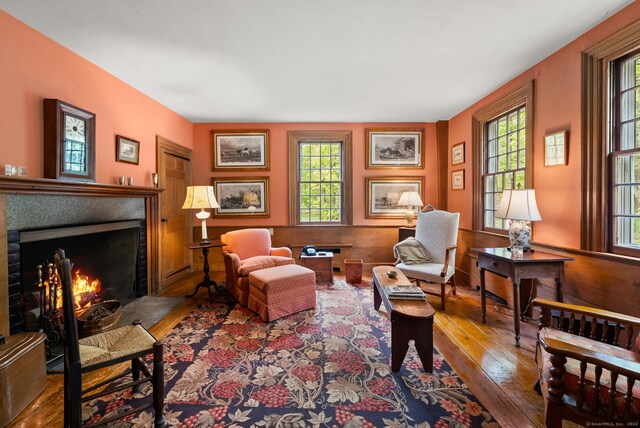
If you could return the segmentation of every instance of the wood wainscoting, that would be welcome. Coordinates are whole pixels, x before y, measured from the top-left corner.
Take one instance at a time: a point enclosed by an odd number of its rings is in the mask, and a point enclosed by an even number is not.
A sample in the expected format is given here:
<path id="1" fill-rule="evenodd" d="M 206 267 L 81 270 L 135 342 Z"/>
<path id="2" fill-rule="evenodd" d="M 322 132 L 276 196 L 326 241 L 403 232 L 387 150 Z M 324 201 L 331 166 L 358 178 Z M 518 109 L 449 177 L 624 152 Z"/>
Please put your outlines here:
<path id="1" fill-rule="evenodd" d="M 563 286 L 563 298 L 565 302 L 601 308 L 640 317 L 640 308 L 637 304 L 640 300 L 640 260 L 635 258 L 532 243 L 532 248 L 576 259 L 565 263 L 565 280 Z M 459 233 L 456 262 L 456 282 L 469 285 L 473 288 L 479 284 L 479 273 L 475 263 L 477 258 L 471 249 L 486 247 L 508 247 L 508 237 L 500 235 L 464 229 L 460 229 Z M 511 305 L 512 300 L 512 284 L 507 280 L 488 273 L 486 277 L 488 290 L 501 297 Z M 555 282 L 549 279 L 534 280 L 531 295 L 555 300 Z M 526 299 L 523 293 L 522 300 Z"/>
<path id="2" fill-rule="evenodd" d="M 344 259 L 363 259 L 363 268 L 364 272 L 370 272 L 373 266 L 385 264 L 391 264 L 395 261 L 392 249 L 398 238 L 398 226 L 276 226 L 269 228 L 273 230 L 272 239 L 272 246 L 277 247 L 287 246 L 293 250 L 294 257 L 298 259 L 301 248 L 306 245 L 313 245 L 319 248 L 327 249 L 338 248 L 340 253 L 334 253 L 334 265 L 344 272 Z M 220 250 L 210 251 L 209 258 L 210 268 L 214 271 L 224 271 L 224 264 Z M 207 229 L 208 236 L 214 239 L 229 231 L 247 227 L 208 227 Z M 202 270 L 203 263 L 202 254 L 194 253 L 194 264 L 196 270 Z M 194 227 L 193 241 L 199 241 L 201 234 L 200 227 Z"/>

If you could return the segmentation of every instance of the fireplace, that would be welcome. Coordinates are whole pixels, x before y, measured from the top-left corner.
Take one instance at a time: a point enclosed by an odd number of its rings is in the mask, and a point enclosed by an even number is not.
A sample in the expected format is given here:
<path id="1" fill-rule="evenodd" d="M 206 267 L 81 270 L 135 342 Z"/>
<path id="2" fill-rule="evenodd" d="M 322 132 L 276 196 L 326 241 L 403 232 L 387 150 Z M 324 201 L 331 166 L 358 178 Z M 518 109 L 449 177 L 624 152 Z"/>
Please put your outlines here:
<path id="1" fill-rule="evenodd" d="M 38 316 L 41 300 L 41 289 L 38 285 L 38 274 L 36 266 L 40 265 L 46 279 L 47 264 L 53 262 L 54 251 L 58 248 L 64 249 L 68 258 L 72 261 L 74 275 L 78 274 L 100 282 L 98 294 L 91 296 L 95 303 L 107 300 L 116 300 L 123 305 L 146 294 L 146 269 L 140 269 L 145 265 L 146 255 L 146 233 L 143 220 L 126 221 L 24 231 L 11 231 L 10 235 L 20 244 L 11 246 L 10 255 L 19 260 L 20 271 L 19 273 L 21 293 L 20 304 L 12 307 L 13 311 L 19 311 L 20 317 L 10 314 L 12 319 L 19 322 L 14 327 L 18 331 L 36 331 L 42 326 Z"/>
<path id="2" fill-rule="evenodd" d="M 39 321 L 33 317 L 38 312 L 37 307 L 38 282 L 37 265 L 42 265 L 46 274 L 46 263 L 53 262 L 54 249 L 63 248 L 74 265 L 74 272 L 79 268 L 82 274 L 100 280 L 104 291 L 103 300 L 116 299 L 124 304 L 147 293 L 147 239 L 145 202 L 143 198 L 110 198 L 86 196 L 66 196 L 31 194 L 7 195 L 7 217 L 9 297 L 9 330 L 11 334 L 38 329 Z"/>

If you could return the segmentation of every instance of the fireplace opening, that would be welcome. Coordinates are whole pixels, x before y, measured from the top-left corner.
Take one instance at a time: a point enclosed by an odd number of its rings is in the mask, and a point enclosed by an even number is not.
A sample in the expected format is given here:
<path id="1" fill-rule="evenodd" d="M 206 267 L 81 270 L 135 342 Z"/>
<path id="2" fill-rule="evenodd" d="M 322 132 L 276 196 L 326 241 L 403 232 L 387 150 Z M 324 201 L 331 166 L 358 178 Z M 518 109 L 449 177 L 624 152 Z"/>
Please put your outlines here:
<path id="1" fill-rule="evenodd" d="M 54 250 L 61 248 L 65 250 L 67 256 L 73 263 L 73 276 L 77 270 L 81 275 L 100 281 L 100 293 L 94 297 L 99 301 L 115 300 L 124 305 L 139 297 L 147 294 L 146 259 L 146 233 L 144 220 L 125 221 L 66 227 L 21 231 L 11 234 L 19 245 L 9 245 L 13 252 L 13 258 L 19 262 L 14 264 L 14 277 L 19 277 L 20 301 L 10 302 L 10 314 L 12 309 L 20 312 L 19 316 L 20 324 L 15 326 L 15 332 L 37 330 L 42 327 L 38 314 L 41 290 L 38 285 L 38 265 L 42 265 L 43 279 L 47 277 L 47 263 L 53 263 Z"/>

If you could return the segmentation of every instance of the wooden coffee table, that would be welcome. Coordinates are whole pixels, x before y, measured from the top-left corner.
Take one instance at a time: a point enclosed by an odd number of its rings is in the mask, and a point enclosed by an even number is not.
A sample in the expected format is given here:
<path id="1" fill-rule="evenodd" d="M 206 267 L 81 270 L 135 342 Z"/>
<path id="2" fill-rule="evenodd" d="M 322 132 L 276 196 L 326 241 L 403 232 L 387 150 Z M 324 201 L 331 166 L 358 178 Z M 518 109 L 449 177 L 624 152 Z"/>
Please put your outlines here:
<path id="1" fill-rule="evenodd" d="M 390 315 L 391 325 L 391 368 L 393 372 L 399 371 L 406 355 L 410 340 L 414 340 L 415 346 L 425 372 L 433 372 L 433 322 L 435 311 L 426 300 L 389 300 L 384 288 L 390 285 L 410 285 L 411 283 L 402 272 L 391 266 L 378 266 L 373 268 L 374 288 L 374 308 L 378 310 L 382 301 Z M 391 270 L 396 271 L 397 275 L 394 279 L 387 276 L 386 272 Z"/>

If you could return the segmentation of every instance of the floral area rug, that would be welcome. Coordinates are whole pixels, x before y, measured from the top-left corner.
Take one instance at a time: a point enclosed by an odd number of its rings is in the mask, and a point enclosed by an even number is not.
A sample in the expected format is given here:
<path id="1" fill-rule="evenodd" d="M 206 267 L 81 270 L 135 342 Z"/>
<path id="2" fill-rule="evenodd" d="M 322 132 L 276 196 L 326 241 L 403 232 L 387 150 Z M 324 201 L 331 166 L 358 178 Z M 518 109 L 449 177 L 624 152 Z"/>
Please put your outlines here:
<path id="1" fill-rule="evenodd" d="M 179 427 L 490 427 L 499 426 L 435 349 L 433 374 L 425 373 L 412 344 L 400 372 L 390 372 L 390 323 L 384 314 L 374 310 L 371 284 L 353 286 L 337 280 L 333 286 L 319 286 L 317 293 L 317 309 L 301 312 L 266 324 L 254 313 L 237 304 L 225 293 L 218 293 L 215 302 L 200 305 L 163 339 L 165 360 L 165 416 L 168 426 Z M 107 413 L 121 411 L 136 405 L 150 393 L 150 385 L 135 394 L 128 390 L 90 402 L 84 406 L 84 421 L 96 421 Z M 150 410 L 115 422 L 112 426 L 153 426 L 153 414 Z"/>

